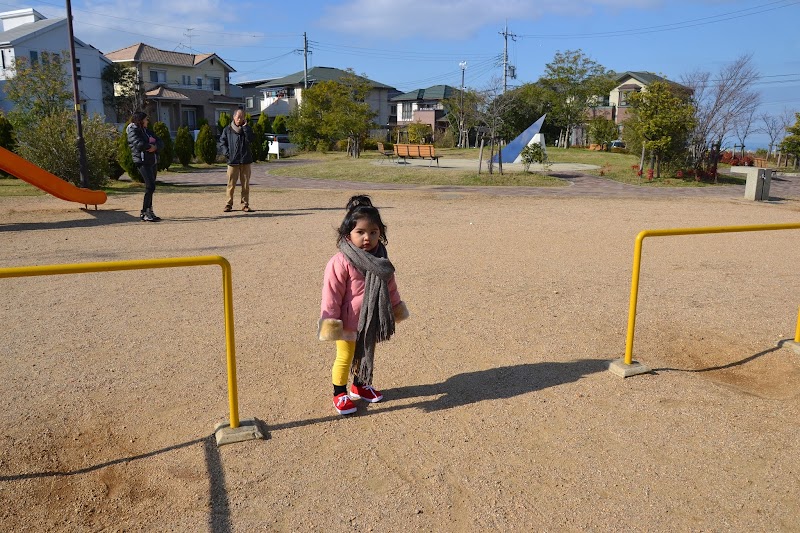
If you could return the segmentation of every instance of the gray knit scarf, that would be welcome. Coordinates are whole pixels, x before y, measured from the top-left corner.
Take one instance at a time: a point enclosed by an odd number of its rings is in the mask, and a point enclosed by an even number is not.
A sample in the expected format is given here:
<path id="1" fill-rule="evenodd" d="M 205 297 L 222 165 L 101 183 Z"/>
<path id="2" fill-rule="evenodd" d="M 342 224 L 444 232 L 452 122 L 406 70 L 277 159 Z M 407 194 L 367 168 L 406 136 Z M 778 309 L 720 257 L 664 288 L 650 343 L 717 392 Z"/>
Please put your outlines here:
<path id="1" fill-rule="evenodd" d="M 395 270 L 389 259 L 384 245 L 380 242 L 374 254 L 365 251 L 354 246 L 350 241 L 343 239 L 338 247 L 348 260 L 365 278 L 365 289 L 359 319 L 355 352 L 351 368 L 351 374 L 361 385 L 371 385 L 372 381 L 375 343 L 390 339 L 396 328 L 389 294 L 388 283 Z"/>

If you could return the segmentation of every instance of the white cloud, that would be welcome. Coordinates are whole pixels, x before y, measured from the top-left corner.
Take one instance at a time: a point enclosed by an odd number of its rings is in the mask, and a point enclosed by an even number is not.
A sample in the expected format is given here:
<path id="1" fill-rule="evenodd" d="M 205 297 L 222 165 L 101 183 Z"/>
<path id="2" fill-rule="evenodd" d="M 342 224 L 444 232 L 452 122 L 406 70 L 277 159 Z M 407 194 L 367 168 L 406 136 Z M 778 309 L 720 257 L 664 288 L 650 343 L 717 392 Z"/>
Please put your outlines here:
<path id="1" fill-rule="evenodd" d="M 347 0 L 340 4 L 326 7 L 324 16 L 319 20 L 319 24 L 329 29 L 355 35 L 393 37 L 406 39 L 416 36 L 445 40 L 456 39 L 466 39 L 476 34 L 481 28 L 489 26 L 500 26 L 507 20 L 536 20 L 547 14 L 586 16 L 592 13 L 597 7 L 617 9 L 630 8 L 648 8 L 663 4 L 662 0 L 559 0 L 548 2 L 537 0 L 409 0 L 398 3 L 394 0 Z"/>

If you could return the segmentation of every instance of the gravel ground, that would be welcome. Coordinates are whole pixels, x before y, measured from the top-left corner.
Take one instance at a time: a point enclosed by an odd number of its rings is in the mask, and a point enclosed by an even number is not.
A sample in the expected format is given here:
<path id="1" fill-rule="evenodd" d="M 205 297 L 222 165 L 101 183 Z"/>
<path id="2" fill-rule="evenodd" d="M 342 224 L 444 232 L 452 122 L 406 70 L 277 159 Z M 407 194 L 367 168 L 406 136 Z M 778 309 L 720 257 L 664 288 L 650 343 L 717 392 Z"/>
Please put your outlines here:
<path id="1" fill-rule="evenodd" d="M 648 239 L 645 244 L 634 357 L 656 370 L 624 380 L 606 371 L 608 362 L 624 354 L 633 242 L 640 229 L 800 221 L 800 201 L 757 203 L 728 198 L 629 198 L 519 197 L 427 189 L 371 192 L 388 225 L 389 247 L 401 293 L 412 314 L 391 341 L 377 347 L 375 383 L 386 399 L 344 419 L 332 411 L 330 377 L 334 346 L 315 340 L 323 267 L 335 250 L 334 231 L 351 190 L 254 189 L 250 213 L 221 213 L 225 192 L 156 194 L 155 207 L 164 222 L 146 225 L 137 219 L 140 196 L 113 197 L 98 211 L 83 211 L 51 197 L 0 198 L 0 242 L 4 267 L 219 254 L 232 264 L 240 415 L 263 421 L 268 439 L 217 447 L 212 434 L 215 424 L 228 419 L 225 347 L 219 267 L 199 267 L 8 279 L 0 280 L 2 454 L 0 458 L 0 522 L 7 531 L 649 531 L 800 531 L 800 356 L 782 342 L 793 337 L 797 321 L 800 230 Z"/>

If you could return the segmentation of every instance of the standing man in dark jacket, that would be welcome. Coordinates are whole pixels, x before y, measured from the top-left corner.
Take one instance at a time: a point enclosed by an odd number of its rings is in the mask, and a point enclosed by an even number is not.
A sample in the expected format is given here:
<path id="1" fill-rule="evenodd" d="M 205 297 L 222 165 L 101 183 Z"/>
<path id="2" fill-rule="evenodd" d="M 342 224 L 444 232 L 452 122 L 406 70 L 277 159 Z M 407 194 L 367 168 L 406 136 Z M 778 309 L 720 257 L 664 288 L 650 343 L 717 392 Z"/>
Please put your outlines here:
<path id="1" fill-rule="evenodd" d="M 242 211 L 250 213 L 249 200 L 249 184 L 253 159 L 250 145 L 254 139 L 254 135 L 246 120 L 243 109 L 237 109 L 234 114 L 232 123 L 224 128 L 220 140 L 222 150 L 228 161 L 227 174 L 228 180 L 227 191 L 227 201 L 224 211 L 228 212 L 232 211 L 234 191 L 238 179 L 241 183 L 241 197 Z"/>
<path id="2" fill-rule="evenodd" d="M 156 184 L 157 163 L 158 159 L 157 153 L 162 148 L 163 144 L 148 127 L 150 119 L 146 113 L 140 111 L 134 113 L 126 130 L 127 140 L 130 148 L 133 161 L 144 181 L 145 191 L 142 209 L 140 213 L 140 219 L 146 222 L 157 222 L 162 219 L 154 214 L 152 207 L 152 199 Z"/>

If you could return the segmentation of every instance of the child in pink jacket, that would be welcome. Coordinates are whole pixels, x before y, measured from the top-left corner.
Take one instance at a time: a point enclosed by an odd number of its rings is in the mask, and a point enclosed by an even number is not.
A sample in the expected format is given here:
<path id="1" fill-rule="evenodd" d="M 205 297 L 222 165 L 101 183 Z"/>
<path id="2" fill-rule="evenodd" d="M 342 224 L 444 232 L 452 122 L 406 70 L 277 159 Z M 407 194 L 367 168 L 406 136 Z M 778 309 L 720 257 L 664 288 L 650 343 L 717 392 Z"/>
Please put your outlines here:
<path id="1" fill-rule="evenodd" d="M 351 197 L 346 207 L 347 213 L 338 230 L 337 244 L 340 251 L 330 259 L 325 269 L 322 292 L 321 315 L 318 326 L 319 339 L 336 341 L 336 358 L 332 368 L 332 379 L 334 391 L 333 403 L 337 412 L 342 415 L 354 413 L 357 409 L 353 400 L 363 399 L 372 403 L 380 401 L 384 396 L 372 386 L 375 343 L 390 339 L 395 329 L 395 322 L 408 318 L 408 311 L 401 299 L 396 285 L 393 266 L 386 253 L 386 228 L 381 219 L 378 209 L 373 206 L 369 196 L 360 195 Z M 353 378 L 349 396 L 347 392 L 348 377 L 351 373 Z"/>

